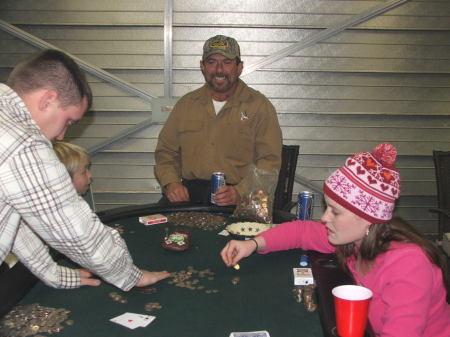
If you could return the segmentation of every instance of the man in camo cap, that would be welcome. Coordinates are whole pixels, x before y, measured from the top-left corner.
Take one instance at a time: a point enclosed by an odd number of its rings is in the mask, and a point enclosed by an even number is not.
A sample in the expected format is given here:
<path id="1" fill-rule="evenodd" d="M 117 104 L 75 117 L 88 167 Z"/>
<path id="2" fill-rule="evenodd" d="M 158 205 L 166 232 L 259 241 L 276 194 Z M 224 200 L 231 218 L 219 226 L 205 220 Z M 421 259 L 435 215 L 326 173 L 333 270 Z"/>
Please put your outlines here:
<path id="1" fill-rule="evenodd" d="M 223 172 L 226 177 L 227 186 L 221 187 L 216 193 L 214 203 L 221 206 L 236 205 L 242 196 L 245 177 L 251 165 L 267 170 L 279 170 L 281 163 L 282 136 L 275 109 L 264 95 L 246 85 L 239 77 L 243 69 L 239 44 L 233 37 L 217 35 L 205 41 L 200 67 L 206 82 L 202 87 L 185 95 L 178 101 L 161 131 L 155 153 L 156 164 L 155 174 L 163 189 L 164 196 L 160 203 L 173 202 L 188 202 L 207 205 L 210 203 L 210 179 L 213 172 Z"/>

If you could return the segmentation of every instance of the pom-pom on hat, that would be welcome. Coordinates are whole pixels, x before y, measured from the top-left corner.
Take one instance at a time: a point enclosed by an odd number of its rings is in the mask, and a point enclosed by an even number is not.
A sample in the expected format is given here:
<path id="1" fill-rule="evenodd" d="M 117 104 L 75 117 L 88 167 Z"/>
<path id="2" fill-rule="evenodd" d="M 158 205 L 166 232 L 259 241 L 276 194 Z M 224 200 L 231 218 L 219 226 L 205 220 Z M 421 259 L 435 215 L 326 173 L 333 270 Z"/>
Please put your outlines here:
<path id="1" fill-rule="evenodd" d="M 400 176 L 397 170 L 393 165 L 397 156 L 397 152 L 394 146 L 388 143 L 381 143 L 371 153 L 367 152 L 360 152 L 347 159 L 344 165 L 330 175 L 324 183 L 323 190 L 326 195 L 347 209 L 372 223 L 379 223 L 388 222 L 392 217 L 395 201 L 399 197 L 400 189 Z"/>

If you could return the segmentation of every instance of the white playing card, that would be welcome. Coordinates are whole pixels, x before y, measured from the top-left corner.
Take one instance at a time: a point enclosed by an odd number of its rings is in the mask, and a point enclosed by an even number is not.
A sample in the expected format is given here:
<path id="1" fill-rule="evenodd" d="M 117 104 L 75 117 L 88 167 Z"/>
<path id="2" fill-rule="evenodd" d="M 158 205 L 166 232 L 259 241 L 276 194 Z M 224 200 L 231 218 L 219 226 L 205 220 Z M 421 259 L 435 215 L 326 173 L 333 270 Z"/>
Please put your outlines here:
<path id="1" fill-rule="evenodd" d="M 229 236 L 229 232 L 227 230 L 223 230 L 219 232 L 218 235 L 227 236 Z"/>
<path id="2" fill-rule="evenodd" d="M 251 332 L 232 332 L 229 337 L 270 337 L 269 333 L 266 331 L 255 331 Z"/>
<path id="3" fill-rule="evenodd" d="M 134 329 L 141 326 L 142 320 L 139 318 L 135 316 L 137 315 L 130 313 L 125 313 L 123 314 L 118 316 L 111 319 L 109 320 L 115 323 L 126 327 L 130 329 Z"/>
<path id="4" fill-rule="evenodd" d="M 137 316 L 141 321 L 140 325 L 141 327 L 145 327 L 149 324 L 156 318 L 155 316 L 139 314 L 136 314 Z"/>

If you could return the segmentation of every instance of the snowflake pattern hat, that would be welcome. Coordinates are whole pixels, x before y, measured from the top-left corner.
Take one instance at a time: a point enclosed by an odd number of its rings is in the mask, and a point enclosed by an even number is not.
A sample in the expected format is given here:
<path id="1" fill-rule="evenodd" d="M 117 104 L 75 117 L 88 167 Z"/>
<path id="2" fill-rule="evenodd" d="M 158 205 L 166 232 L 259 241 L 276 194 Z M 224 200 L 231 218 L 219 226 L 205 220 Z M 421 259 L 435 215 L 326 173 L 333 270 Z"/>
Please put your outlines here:
<path id="1" fill-rule="evenodd" d="M 389 221 L 392 217 L 395 201 L 399 197 L 400 189 L 400 177 L 398 171 L 393 165 L 397 156 L 397 152 L 394 146 L 388 143 L 384 143 L 378 145 L 371 153 L 365 152 L 358 153 L 347 159 L 344 165 L 330 175 L 324 183 L 323 190 L 326 195 L 347 209 L 372 223 L 383 223 Z"/>

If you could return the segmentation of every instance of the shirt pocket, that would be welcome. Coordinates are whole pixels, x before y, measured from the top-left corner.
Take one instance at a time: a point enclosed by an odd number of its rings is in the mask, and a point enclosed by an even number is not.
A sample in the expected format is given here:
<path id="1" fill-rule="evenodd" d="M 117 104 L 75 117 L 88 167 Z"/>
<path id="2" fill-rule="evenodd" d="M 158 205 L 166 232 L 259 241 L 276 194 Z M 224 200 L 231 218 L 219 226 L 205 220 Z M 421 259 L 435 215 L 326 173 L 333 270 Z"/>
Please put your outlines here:
<path id="1" fill-rule="evenodd" d="M 185 120 L 181 122 L 179 127 L 180 133 L 198 132 L 202 129 L 203 125 L 203 121 L 199 120 Z"/>
<path id="2" fill-rule="evenodd" d="M 179 127 L 179 131 L 181 146 L 184 152 L 186 153 L 190 152 L 191 154 L 197 146 L 204 142 L 204 138 L 203 132 L 204 122 L 200 120 L 184 120 Z"/>
<path id="3" fill-rule="evenodd" d="M 254 123 L 255 123 L 253 111 L 245 105 L 239 107 L 237 114 L 233 114 L 233 118 L 230 122 L 230 130 L 232 130 L 235 135 L 237 142 L 250 142 L 252 143 L 255 136 L 255 127 Z"/>
<path id="4" fill-rule="evenodd" d="M 228 130 L 229 134 L 227 137 L 228 141 L 228 147 L 231 151 L 229 153 L 230 158 L 239 162 L 249 162 L 253 158 L 255 150 L 255 145 L 254 141 L 255 135 L 255 130 L 249 124 L 245 123 L 241 123 L 238 127 L 232 128 Z"/>
<path id="5" fill-rule="evenodd" d="M 248 124 L 244 123 L 242 123 L 237 129 L 238 136 L 241 137 L 248 138 L 252 138 L 255 132 L 253 128 Z"/>

